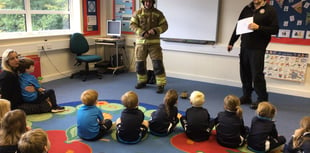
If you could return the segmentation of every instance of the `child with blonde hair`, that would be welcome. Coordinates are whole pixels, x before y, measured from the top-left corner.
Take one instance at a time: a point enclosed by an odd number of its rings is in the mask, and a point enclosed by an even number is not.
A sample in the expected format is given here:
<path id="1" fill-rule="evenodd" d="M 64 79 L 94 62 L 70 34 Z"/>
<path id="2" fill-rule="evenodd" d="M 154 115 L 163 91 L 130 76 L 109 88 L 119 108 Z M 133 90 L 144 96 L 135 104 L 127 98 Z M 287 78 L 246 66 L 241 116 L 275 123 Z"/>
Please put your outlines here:
<path id="1" fill-rule="evenodd" d="M 138 96 L 135 92 L 131 91 L 129 91 L 122 95 L 121 99 L 122 103 L 126 108 L 122 111 L 121 116 L 121 117 L 117 119 L 116 124 L 117 129 L 116 130 L 116 137 L 119 142 L 127 144 L 135 144 L 139 142 L 145 137 L 148 130 L 148 121 L 144 120 L 144 114 L 138 107 L 139 103 Z"/>
<path id="2" fill-rule="evenodd" d="M 231 148 L 234 148 L 242 146 L 245 142 L 245 139 L 248 133 L 249 129 L 248 127 L 244 126 L 244 122 L 242 114 L 243 112 L 241 107 L 240 106 L 240 101 L 238 97 L 234 95 L 227 95 L 224 99 L 224 110 L 226 111 L 219 112 L 217 116 L 214 120 L 214 124 L 216 128 L 216 135 L 217 141 L 220 145 Z"/>
<path id="3" fill-rule="evenodd" d="M 28 131 L 22 135 L 18 143 L 18 149 L 20 152 L 21 153 L 48 153 L 48 149 L 49 150 L 51 145 L 46 132 L 44 130 L 40 129 L 36 129 Z"/>
<path id="4" fill-rule="evenodd" d="M 274 122 L 274 118 L 276 113 L 276 107 L 270 103 L 268 102 L 260 102 L 256 111 L 257 116 L 256 116 L 252 119 L 250 131 L 247 139 L 248 149 L 254 152 L 268 152 L 284 144 L 285 144 L 286 140 L 284 136 L 279 136 L 277 130 L 276 126 Z"/>
<path id="5" fill-rule="evenodd" d="M 177 117 L 178 113 L 178 109 L 176 105 L 178 101 L 178 94 L 176 90 L 172 89 L 169 89 L 171 90 L 168 90 L 164 98 L 164 103 L 163 103 L 159 105 L 157 110 L 153 112 L 152 112 L 150 121 L 149 122 L 150 133 L 157 136 L 166 136 L 173 132 L 179 120 Z"/>
<path id="6" fill-rule="evenodd" d="M 15 109 L 15 110 L 10 111 L 5 114 L 2 120 L 2 126 L 0 130 L 0 153 L 15 153 L 18 149 L 17 145 L 20 138 L 22 134 L 26 132 L 28 129 L 26 126 L 26 115 L 24 111 L 19 109 Z"/>
<path id="7" fill-rule="evenodd" d="M 0 99 L 0 126 L 1 128 L 1 123 L 2 119 L 6 113 L 10 111 L 11 109 L 10 101 L 9 101 L 5 99 Z"/>
<path id="8" fill-rule="evenodd" d="M 210 115 L 207 109 L 202 106 L 205 102 L 205 97 L 203 93 L 199 91 L 193 91 L 190 96 L 190 102 L 192 106 L 192 107 L 187 109 L 185 114 L 186 115 L 181 117 L 181 123 L 187 136 L 188 137 L 194 141 L 201 141 L 208 140 L 211 133 L 212 125 L 210 119 Z"/>
<path id="9" fill-rule="evenodd" d="M 294 134 L 287 145 L 285 146 L 284 153 L 310 153 L 310 116 L 304 116 L 300 121 L 300 126 L 299 128 L 295 130 Z"/>
<path id="10" fill-rule="evenodd" d="M 82 102 L 84 105 L 79 108 L 77 112 L 77 126 L 78 136 L 82 139 L 90 141 L 94 141 L 99 139 L 103 137 L 111 127 L 113 122 L 109 119 L 104 119 L 102 112 L 96 105 L 96 104 L 98 100 L 98 93 L 97 91 L 92 89 L 87 89 L 89 90 L 86 90 L 82 93 L 80 98 Z"/>

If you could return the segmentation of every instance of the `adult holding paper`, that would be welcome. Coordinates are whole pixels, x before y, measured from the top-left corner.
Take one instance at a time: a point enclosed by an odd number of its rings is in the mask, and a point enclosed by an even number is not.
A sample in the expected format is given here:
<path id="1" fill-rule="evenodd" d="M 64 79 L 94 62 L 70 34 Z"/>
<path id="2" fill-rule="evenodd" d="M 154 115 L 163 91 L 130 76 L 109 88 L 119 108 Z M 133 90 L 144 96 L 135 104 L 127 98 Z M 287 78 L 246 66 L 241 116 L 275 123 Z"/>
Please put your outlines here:
<path id="1" fill-rule="evenodd" d="M 241 104 L 251 103 L 250 109 L 256 109 L 259 103 L 263 101 L 268 101 L 268 95 L 266 87 L 266 83 L 263 71 L 264 69 L 264 60 L 266 48 L 269 43 L 271 39 L 271 35 L 278 33 L 279 29 L 277 16 L 275 8 L 274 8 L 267 3 L 266 0 L 253 0 L 251 3 L 244 7 L 239 16 L 239 21 L 246 18 L 253 17 L 253 22 L 248 24 L 248 29 L 253 31 L 246 32 L 241 34 L 240 35 L 236 34 L 237 25 L 231 37 L 228 47 L 229 53 L 232 49 L 234 44 L 238 39 L 241 35 L 241 47 L 239 56 L 240 60 L 240 76 L 242 84 L 243 94 L 240 98 Z M 253 89 L 257 95 L 257 100 L 253 103 L 251 98 Z"/>

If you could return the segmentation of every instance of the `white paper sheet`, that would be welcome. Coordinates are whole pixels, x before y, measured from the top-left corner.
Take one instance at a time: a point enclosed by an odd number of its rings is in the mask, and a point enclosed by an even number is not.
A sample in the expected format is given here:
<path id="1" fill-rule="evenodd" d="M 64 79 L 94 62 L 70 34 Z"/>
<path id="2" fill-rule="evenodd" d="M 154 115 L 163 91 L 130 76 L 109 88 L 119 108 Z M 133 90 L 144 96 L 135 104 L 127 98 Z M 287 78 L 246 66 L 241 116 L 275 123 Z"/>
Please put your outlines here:
<path id="1" fill-rule="evenodd" d="M 253 23 L 253 17 L 247 17 L 249 18 L 245 18 L 238 21 L 237 25 L 236 34 L 239 35 L 241 34 L 253 32 L 253 30 L 250 30 L 248 27 L 250 23 Z"/>

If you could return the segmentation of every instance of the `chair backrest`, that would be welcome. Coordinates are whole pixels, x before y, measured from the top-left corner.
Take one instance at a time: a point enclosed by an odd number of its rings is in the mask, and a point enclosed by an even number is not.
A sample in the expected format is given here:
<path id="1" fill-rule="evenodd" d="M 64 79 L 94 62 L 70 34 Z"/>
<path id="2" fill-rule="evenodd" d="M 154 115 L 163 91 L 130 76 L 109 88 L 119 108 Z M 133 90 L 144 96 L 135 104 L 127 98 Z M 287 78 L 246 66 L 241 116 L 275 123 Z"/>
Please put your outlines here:
<path id="1" fill-rule="evenodd" d="M 84 34 L 79 33 L 76 33 L 72 34 L 72 35 L 70 39 L 70 48 L 71 52 L 78 55 L 78 56 L 83 54 L 84 53 L 88 52 L 89 48 L 89 47 L 88 43 L 86 39 L 83 35 Z"/>

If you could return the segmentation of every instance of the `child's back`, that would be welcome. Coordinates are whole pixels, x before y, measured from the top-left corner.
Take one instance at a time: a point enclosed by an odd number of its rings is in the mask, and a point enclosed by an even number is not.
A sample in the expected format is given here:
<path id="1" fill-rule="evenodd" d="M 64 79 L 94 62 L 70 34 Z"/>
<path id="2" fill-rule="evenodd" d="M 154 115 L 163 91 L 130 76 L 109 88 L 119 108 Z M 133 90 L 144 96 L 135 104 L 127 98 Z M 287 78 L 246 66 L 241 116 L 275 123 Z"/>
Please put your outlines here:
<path id="1" fill-rule="evenodd" d="M 121 122 L 122 123 L 118 124 L 118 135 L 122 140 L 130 142 L 133 141 L 140 140 L 139 138 L 140 128 L 142 123 L 144 119 L 144 115 L 142 111 L 137 108 L 134 108 L 132 109 L 127 108 L 123 110 L 121 114 Z"/>
<path id="2" fill-rule="evenodd" d="M 210 115 L 207 109 L 203 108 L 202 106 L 205 100 L 204 98 L 204 94 L 203 93 L 198 91 L 193 91 L 190 97 L 190 101 L 192 105 L 192 107 L 187 109 L 186 112 L 185 116 L 182 116 L 181 121 L 181 123 L 184 129 L 187 136 L 191 139 L 195 141 L 201 141 L 208 140 L 211 132 L 211 128 L 212 126 L 210 122 Z"/>
<path id="3" fill-rule="evenodd" d="M 158 109 L 151 114 L 151 118 L 149 122 L 150 132 L 155 135 L 160 136 L 165 136 L 173 132 L 179 120 L 177 117 L 178 112 L 178 108 L 175 106 L 177 102 L 178 98 L 178 95 L 176 90 L 171 89 L 169 90 L 168 90 L 164 98 L 164 103 L 159 105 Z"/>
<path id="4" fill-rule="evenodd" d="M 16 153 L 18 147 L 17 146 L 19 140 L 22 134 L 26 132 L 27 131 L 26 122 L 26 116 L 25 112 L 19 109 L 15 109 L 6 113 L 4 117 L 3 116 L 2 125 L 0 131 L 0 153 Z"/>
<path id="5" fill-rule="evenodd" d="M 44 130 L 40 129 L 33 129 L 35 130 L 26 131 L 28 132 L 24 133 L 18 143 L 18 148 L 20 152 L 21 153 L 47 153 L 50 148 L 50 142 L 48 138 L 47 134 Z"/>
<path id="6" fill-rule="evenodd" d="M 169 117 L 166 113 L 164 104 L 160 104 L 158 107 L 158 109 L 151 114 L 151 118 L 149 122 L 150 130 L 152 134 L 159 136 L 165 136 L 171 133 L 174 129 L 179 120 L 178 121 L 177 115 L 178 111 L 176 107 L 170 110 L 170 115 Z"/>
<path id="7" fill-rule="evenodd" d="M 247 141 L 248 147 L 251 151 L 258 152 L 264 151 L 269 151 L 276 148 L 285 143 L 285 137 L 281 136 L 278 136 L 278 133 L 275 125 L 273 119 L 276 112 L 276 108 L 271 103 L 267 102 L 260 102 L 258 106 L 257 111 L 256 109 L 257 115 L 252 120 L 250 131 Z"/>
<path id="8" fill-rule="evenodd" d="M 122 143 L 130 144 L 134 144 L 140 142 L 146 134 L 148 129 L 148 125 L 147 122 L 144 122 L 144 115 L 142 111 L 138 109 L 138 98 L 137 94 L 131 91 L 124 93 L 124 95 L 121 97 L 123 105 L 127 108 L 122 111 L 121 116 L 116 122 L 117 129 L 116 136 L 118 141 Z"/>
<path id="9" fill-rule="evenodd" d="M 217 116 L 218 117 L 214 119 L 214 123 L 216 128 L 216 134 L 217 142 L 223 146 L 233 148 L 240 147 L 238 146 L 244 145 L 243 144 L 248 132 L 248 127 L 244 127 L 244 122 L 242 116 L 242 110 L 240 106 L 240 102 L 239 98 L 233 95 L 229 95 L 224 98 L 224 107 L 225 111 L 219 112 Z"/>
<path id="10" fill-rule="evenodd" d="M 297 129 L 296 129 L 289 142 L 286 146 L 284 150 L 284 153 L 310 153 L 310 116 L 304 116 L 300 121 L 300 127 Z"/>
<path id="11" fill-rule="evenodd" d="M 208 111 L 207 110 L 207 109 L 200 107 L 193 107 L 186 110 L 186 116 L 188 127 L 187 125 L 186 132 L 188 137 L 195 141 L 200 141 L 207 140 L 209 137 L 211 129 L 210 128 L 210 116 Z"/>
<path id="12" fill-rule="evenodd" d="M 112 121 L 108 119 L 104 119 L 102 112 L 96 105 L 98 98 L 98 92 L 94 90 L 90 89 L 84 91 L 81 95 L 81 101 L 82 101 L 84 105 L 78 109 L 77 114 L 77 126 L 78 136 L 83 139 L 86 140 L 92 141 L 100 139 L 111 127 L 112 125 Z"/>

